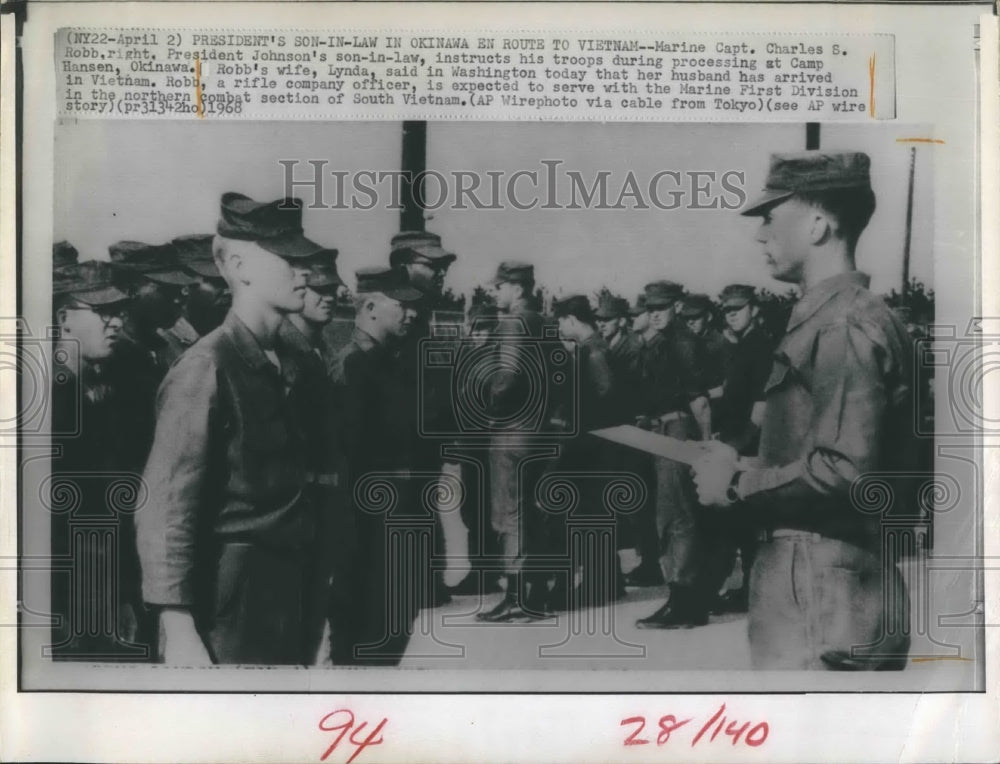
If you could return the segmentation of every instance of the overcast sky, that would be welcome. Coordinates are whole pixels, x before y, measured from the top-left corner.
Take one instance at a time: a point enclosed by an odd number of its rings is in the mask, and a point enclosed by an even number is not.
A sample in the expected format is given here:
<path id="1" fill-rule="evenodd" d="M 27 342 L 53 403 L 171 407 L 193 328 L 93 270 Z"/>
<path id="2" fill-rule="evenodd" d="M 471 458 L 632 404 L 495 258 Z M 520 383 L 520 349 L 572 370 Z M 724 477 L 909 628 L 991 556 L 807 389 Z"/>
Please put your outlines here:
<path id="1" fill-rule="evenodd" d="M 401 123 L 192 122 L 94 121 L 60 123 L 56 131 L 55 240 L 67 239 L 79 248 L 82 259 L 107 258 L 107 245 L 124 238 L 157 243 L 178 235 L 214 231 L 220 194 L 231 189 L 264 201 L 282 196 L 284 171 L 278 160 L 299 160 L 299 174 L 309 175 L 308 160 L 326 160 L 328 171 L 398 171 L 401 153 Z M 427 224 L 459 258 L 449 274 L 448 285 L 463 294 L 490 277 L 501 259 L 534 261 L 538 280 L 558 294 L 593 293 L 603 285 L 632 299 L 645 282 L 662 277 L 682 282 L 688 289 L 716 295 L 727 282 L 746 282 L 784 292 L 785 287 L 770 280 L 753 236 L 756 222 L 724 209 L 518 210 L 508 207 L 502 210 L 438 209 Z M 480 174 L 487 189 L 489 172 L 538 171 L 544 179 L 542 160 L 560 161 L 560 198 L 569 199 L 567 171 L 580 173 L 589 185 L 600 171 L 609 171 L 607 185 L 613 202 L 631 170 L 645 196 L 650 178 L 660 171 L 744 172 L 746 193 L 752 198 L 764 183 L 768 153 L 804 149 L 805 125 L 622 124 L 618 123 L 435 123 L 428 125 L 427 166 L 450 177 L 458 170 Z M 919 128 L 879 123 L 860 125 L 823 125 L 820 144 L 826 150 L 861 150 L 870 153 L 878 209 L 859 245 L 858 266 L 873 275 L 873 288 L 883 292 L 898 286 L 901 278 L 910 145 L 896 139 L 929 134 Z M 351 287 L 356 268 L 386 262 L 390 236 L 399 229 L 399 213 L 386 202 L 371 210 L 307 209 L 303 218 L 307 236 L 340 250 L 340 271 Z M 932 148 L 917 145 L 910 274 L 932 284 Z M 326 177 L 325 202 L 337 199 L 333 176 Z M 670 176 L 660 182 L 661 201 L 669 202 Z M 530 184 L 524 179 L 516 186 L 520 197 L 531 198 Z M 299 190 L 308 203 L 312 193 Z"/>

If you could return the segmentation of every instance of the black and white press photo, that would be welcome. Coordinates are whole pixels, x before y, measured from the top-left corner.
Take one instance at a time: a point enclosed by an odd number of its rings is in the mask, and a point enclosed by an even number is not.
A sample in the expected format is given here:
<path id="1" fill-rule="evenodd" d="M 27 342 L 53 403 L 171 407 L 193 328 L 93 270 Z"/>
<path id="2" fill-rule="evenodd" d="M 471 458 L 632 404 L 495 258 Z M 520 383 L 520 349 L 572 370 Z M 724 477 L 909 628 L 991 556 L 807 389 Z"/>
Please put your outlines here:
<path id="1" fill-rule="evenodd" d="M 975 686 L 976 660 L 942 678 L 938 658 L 973 648 L 975 631 L 944 631 L 927 613 L 948 603 L 929 581 L 928 565 L 937 549 L 971 549 L 967 464 L 936 456 L 935 356 L 928 351 L 936 322 L 933 129 L 922 125 L 383 122 L 379 123 L 62 121 L 57 125 L 52 276 L 51 460 L 25 466 L 25 550 L 59 563 L 25 576 L 26 590 L 49 602 L 50 626 L 25 629 L 24 671 L 42 687 L 233 688 L 268 689 L 260 673 L 197 675 L 190 667 L 282 667 L 284 687 L 299 687 L 293 667 L 344 688 L 441 687 L 434 674 L 462 686 L 464 672 L 480 687 L 529 686 L 564 689 L 566 672 L 612 672 L 617 689 L 658 690 L 657 672 L 686 671 L 711 689 L 732 672 L 775 672 L 781 685 L 804 690 L 833 672 L 851 672 L 859 687 Z M 947 598 L 973 596 L 975 581 L 966 575 Z"/>

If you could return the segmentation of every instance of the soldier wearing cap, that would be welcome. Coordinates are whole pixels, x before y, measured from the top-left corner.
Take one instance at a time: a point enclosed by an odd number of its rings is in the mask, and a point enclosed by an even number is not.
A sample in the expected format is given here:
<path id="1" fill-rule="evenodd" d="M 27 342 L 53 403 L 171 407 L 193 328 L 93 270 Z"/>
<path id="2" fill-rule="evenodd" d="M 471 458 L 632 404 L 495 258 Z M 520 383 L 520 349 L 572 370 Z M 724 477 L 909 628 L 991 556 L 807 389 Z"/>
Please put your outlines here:
<path id="1" fill-rule="evenodd" d="M 458 256 L 443 249 L 441 236 L 425 231 L 404 231 L 392 236 L 390 248 L 390 266 L 404 268 L 412 285 L 433 300 L 441 296 L 447 271 Z"/>
<path id="2" fill-rule="evenodd" d="M 522 576 L 526 553 L 535 551 L 532 544 L 544 545 L 544 534 L 540 527 L 539 513 L 534 511 L 534 487 L 543 470 L 536 459 L 520 469 L 522 460 L 530 454 L 528 434 L 519 427 L 512 427 L 494 433 L 491 438 L 489 475 L 491 524 L 499 539 L 506 583 L 505 598 L 492 610 L 477 615 L 477 619 L 488 622 L 502 622 L 532 618 L 525 608 L 529 585 L 538 593 L 545 584 L 544 577 Z M 517 359 L 521 355 L 518 349 L 543 337 L 543 317 L 533 308 L 534 265 L 519 261 L 504 261 L 499 266 L 492 282 L 497 308 L 496 352 L 498 359 Z M 489 411 L 495 421 L 502 422 L 522 411 L 533 394 L 533 375 L 513 362 L 498 363 L 498 371 L 492 375 L 487 393 Z"/>
<path id="3" fill-rule="evenodd" d="M 80 500 L 71 511 L 51 514 L 51 553 L 72 560 L 72 569 L 52 576 L 52 612 L 60 617 L 53 627 L 53 656 L 57 659 L 100 660 L 144 660 L 150 658 L 152 630 L 142 604 L 132 511 L 124 511 L 111 497 L 115 481 L 141 472 L 152 427 L 144 406 L 151 403 L 154 390 L 143 386 L 142 378 L 126 379 L 114 373 L 114 361 L 123 341 L 123 320 L 129 297 L 114 286 L 113 270 L 107 262 L 87 261 L 78 264 L 66 263 L 55 268 L 53 285 L 55 317 L 59 332 L 53 356 L 52 423 L 53 443 L 57 448 L 52 461 L 52 491 L 65 480 L 73 481 Z M 113 547 L 73 543 L 74 526 L 91 522 L 106 525 L 113 520 Z M 112 597 L 94 588 L 92 572 L 115 569 Z"/>
<path id="4" fill-rule="evenodd" d="M 174 238 L 171 243 L 175 249 L 181 269 L 194 280 L 189 287 L 181 318 L 167 333 L 166 339 L 180 349 L 177 355 L 196 341 L 220 325 L 231 305 L 231 295 L 228 285 L 215 264 L 212 249 L 215 234 L 193 234 Z"/>
<path id="5" fill-rule="evenodd" d="M 887 557 L 881 536 L 881 514 L 860 511 L 851 501 L 851 486 L 860 475 L 912 469 L 912 356 L 905 330 L 883 301 L 868 290 L 868 277 L 855 269 L 855 246 L 876 207 L 869 176 L 870 157 L 862 153 L 813 153 L 772 155 L 765 192 L 741 213 L 762 218 L 756 237 L 773 278 L 798 285 L 804 294 L 794 308 L 765 387 L 766 401 L 757 460 L 740 460 L 736 450 L 721 443 L 693 467 L 700 498 L 705 505 L 744 503 L 743 510 L 756 510 L 768 529 L 750 574 L 749 635 L 753 666 L 767 669 L 903 669 L 909 647 L 908 596 L 894 559 Z"/>
<path id="6" fill-rule="evenodd" d="M 725 380 L 721 399 L 713 400 L 713 428 L 721 441 L 730 445 L 742 456 L 749 457 L 756 455 L 760 424 L 763 418 L 764 390 L 773 360 L 774 342 L 759 320 L 755 289 L 750 285 L 730 284 L 724 288 L 720 296 L 722 310 L 727 326 L 723 333 Z M 756 548 L 757 529 L 748 513 L 722 509 L 714 518 L 708 566 L 713 590 L 721 594 L 709 608 L 714 613 L 747 611 L 750 572 Z M 727 592 L 720 592 L 733 567 L 738 548 L 743 576 L 741 587 Z"/>
<path id="7" fill-rule="evenodd" d="M 621 417 L 620 422 L 633 423 L 644 411 L 641 403 L 642 387 L 642 355 L 644 342 L 640 333 L 629 327 L 630 315 L 649 320 L 645 308 L 645 295 L 640 295 L 635 308 L 631 308 L 627 300 L 606 293 L 600 296 L 595 313 L 598 328 L 609 347 L 609 360 L 614 381 L 615 395 Z M 640 510 L 620 523 L 618 539 L 623 566 L 625 584 L 635 586 L 657 585 L 663 582 L 658 563 L 648 564 L 648 560 L 656 558 L 655 545 L 651 546 L 647 540 L 655 533 L 654 503 L 648 500 Z M 621 469 L 644 476 L 645 482 L 650 485 L 654 479 L 651 462 L 645 455 L 627 451 L 621 451 Z M 644 547 L 647 551 L 647 565 L 641 565 L 641 551 Z"/>
<path id="8" fill-rule="evenodd" d="M 656 332 L 650 330 L 650 326 L 649 313 L 646 306 L 646 297 L 644 292 L 637 297 L 635 305 L 629 308 L 630 325 L 632 332 L 638 336 L 644 342 L 648 336 L 652 336 Z"/>
<path id="9" fill-rule="evenodd" d="M 714 411 L 722 397 L 725 374 L 725 341 L 720 333 L 713 325 L 714 306 L 707 294 L 691 294 L 684 297 L 680 311 L 680 316 L 688 330 L 701 344 L 702 372 L 708 392 L 713 414 L 712 422 L 715 423 Z"/>
<path id="10" fill-rule="evenodd" d="M 345 448 L 349 458 L 348 494 L 358 500 L 360 482 L 370 473 L 400 476 L 395 486 L 400 495 L 390 511 L 395 517 L 421 506 L 405 476 L 416 464 L 416 390 L 411 387 L 412 374 L 404 373 L 398 349 L 412 327 L 422 293 L 410 284 L 402 268 L 373 267 L 357 271 L 355 328 L 350 343 L 339 351 L 330 370 L 341 400 Z M 418 603 L 409 594 L 418 577 L 416 570 L 389 564 L 387 523 L 394 519 L 382 514 L 374 514 L 359 503 L 353 511 L 358 541 L 356 546 L 353 629 L 346 638 L 351 664 L 397 665 L 405 653 Z"/>
<path id="11" fill-rule="evenodd" d="M 346 496 L 346 456 L 344 452 L 341 403 L 327 370 L 332 361 L 322 334 L 331 320 L 338 293 L 344 286 L 336 266 L 338 250 L 327 248 L 305 260 L 308 271 L 303 310 L 286 316 L 279 330 L 280 348 L 295 358 L 298 377 L 289 396 L 291 405 L 303 422 L 307 444 L 309 489 L 321 510 L 316 538 L 316 571 L 313 581 L 315 588 L 314 605 L 309 608 L 311 633 L 321 632 L 329 622 L 330 639 L 320 645 L 319 661 L 344 662 L 349 647 L 341 637 L 345 634 L 344 623 L 353 617 L 349 600 L 352 584 L 349 563 L 354 551 L 354 526 Z"/>
<path id="12" fill-rule="evenodd" d="M 180 267 L 175 249 L 172 244 L 154 245 L 136 241 L 119 241 L 109 247 L 111 261 L 118 274 L 118 283 L 132 296 L 131 329 L 132 338 L 153 360 L 161 377 L 183 350 L 197 339 L 197 335 L 183 317 L 184 307 L 191 287 L 197 280 Z M 175 326 L 179 326 L 176 334 L 169 334 Z"/>
<path id="13" fill-rule="evenodd" d="M 53 272 L 58 273 L 63 267 L 77 264 L 79 260 L 79 252 L 72 244 L 67 241 L 60 241 L 53 244 Z"/>
<path id="14" fill-rule="evenodd" d="M 708 387 L 703 373 L 704 365 L 702 349 L 698 340 L 675 319 L 677 304 L 683 297 L 683 287 L 667 280 L 647 284 L 645 291 L 652 335 L 646 342 L 644 352 L 645 411 L 640 423 L 664 434 L 681 439 L 707 439 L 711 433 Z M 701 625 L 707 622 L 707 598 L 704 591 L 703 548 L 703 530 L 694 487 L 686 468 L 665 459 L 656 459 L 656 515 L 663 573 L 670 588 L 669 599 L 656 612 L 636 622 L 640 628 L 674 628 Z M 651 550 L 643 550 L 644 565 L 650 565 Z"/>
<path id="15" fill-rule="evenodd" d="M 458 256 L 443 249 L 441 236 L 427 231 L 403 231 L 391 237 L 389 265 L 404 269 L 410 284 L 422 293 L 423 298 L 417 305 L 417 314 L 404 344 L 400 349 L 405 371 L 413 375 L 411 384 L 420 390 L 421 399 L 418 403 L 423 419 L 431 429 L 437 429 L 435 423 L 443 421 L 451 407 L 449 397 L 450 389 L 435 384 L 436 378 L 425 375 L 418 386 L 417 375 L 422 373 L 420 358 L 420 343 L 431 336 L 433 311 L 440 306 L 446 273 Z M 459 464 L 451 463 L 443 466 L 438 443 L 428 443 L 417 452 L 421 462 L 419 468 L 424 471 L 447 470 L 456 471 L 461 469 Z M 440 574 L 434 574 L 433 605 L 441 605 L 450 601 L 450 594 Z M 453 522 L 457 518 L 453 515 L 437 515 L 439 523 Z M 441 533 L 434 546 L 437 550 L 441 549 L 443 542 Z"/>
<path id="16" fill-rule="evenodd" d="M 609 346 L 597 328 L 597 319 L 586 295 L 572 295 L 556 302 L 552 310 L 558 322 L 559 336 L 574 349 L 579 374 L 577 399 L 563 402 L 575 408 L 575 412 L 567 412 L 559 418 L 568 425 L 575 414 L 580 435 L 560 442 L 560 455 L 551 467 L 554 471 L 582 473 L 597 469 L 607 461 L 607 452 L 600 441 L 588 435 L 589 431 L 620 423 L 622 416 L 621 402 L 615 393 Z M 607 592 L 588 592 L 599 597 L 597 602 L 584 602 L 577 594 L 568 600 L 574 606 L 607 604 L 605 597 L 612 598 L 624 593 L 619 578 L 603 573 L 617 570 L 617 561 L 611 549 L 609 558 L 585 559 L 584 564 L 593 571 L 593 580 L 616 580 L 616 588 Z M 584 515 L 606 512 L 599 490 L 595 491 L 596 486 L 583 484 L 582 488 L 580 513 Z M 566 606 L 557 580 L 547 600 L 536 605 L 533 598 L 531 609 L 549 612 Z M 550 536 L 552 549 L 565 553 L 565 523 L 551 522 L 551 530 L 559 537 Z M 572 570 L 566 578 L 572 582 Z"/>
<path id="17" fill-rule="evenodd" d="M 610 364 L 614 375 L 618 398 L 624 402 L 631 401 L 633 406 L 641 375 L 642 338 L 628 327 L 628 322 L 630 309 L 627 300 L 606 293 L 601 295 L 594 313 L 598 330 L 608 346 Z M 629 412 L 629 421 L 634 421 L 633 412 Z M 642 412 L 635 411 L 634 416 Z"/>
<path id="18" fill-rule="evenodd" d="M 145 601 L 162 609 L 163 656 L 166 663 L 191 665 L 207 663 L 298 664 L 309 661 L 316 647 L 307 643 L 307 608 L 317 510 L 307 489 L 308 445 L 305 427 L 291 403 L 298 374 L 295 357 L 282 350 L 277 333 L 288 315 L 303 310 L 309 259 L 324 249 L 303 236 L 301 200 L 286 198 L 263 204 L 237 192 L 224 193 L 213 251 L 216 265 L 232 289 L 233 305 L 222 324 L 190 348 L 170 369 L 159 391 L 156 433 L 144 474 L 150 505 L 137 519 Z"/>

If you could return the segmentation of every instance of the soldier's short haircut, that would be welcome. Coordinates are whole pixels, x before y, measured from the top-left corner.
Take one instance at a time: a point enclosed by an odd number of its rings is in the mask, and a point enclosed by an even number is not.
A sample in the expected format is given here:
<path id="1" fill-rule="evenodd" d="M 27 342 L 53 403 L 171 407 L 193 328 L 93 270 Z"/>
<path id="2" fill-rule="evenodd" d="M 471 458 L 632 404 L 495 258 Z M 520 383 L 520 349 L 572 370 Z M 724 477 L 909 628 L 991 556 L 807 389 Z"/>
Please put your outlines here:
<path id="1" fill-rule="evenodd" d="M 835 235 L 844 240 L 853 247 L 868 224 L 876 208 L 876 201 L 874 193 L 871 188 L 848 188 L 799 193 L 795 196 L 806 203 L 820 208 L 836 220 Z"/>

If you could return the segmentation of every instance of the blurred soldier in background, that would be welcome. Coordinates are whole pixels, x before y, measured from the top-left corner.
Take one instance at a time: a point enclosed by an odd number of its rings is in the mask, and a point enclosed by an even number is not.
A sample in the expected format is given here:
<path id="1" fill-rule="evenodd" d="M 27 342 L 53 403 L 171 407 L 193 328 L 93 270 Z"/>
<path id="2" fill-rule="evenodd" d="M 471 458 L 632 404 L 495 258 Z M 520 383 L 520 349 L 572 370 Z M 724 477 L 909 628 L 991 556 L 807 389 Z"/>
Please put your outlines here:
<path id="1" fill-rule="evenodd" d="M 354 515 L 358 537 L 354 567 L 353 633 L 350 638 L 352 664 L 395 665 L 402 659 L 411 634 L 413 621 L 429 583 L 425 580 L 428 572 L 422 560 L 390 558 L 390 524 L 398 526 L 407 515 L 421 512 L 422 504 L 420 493 L 407 476 L 417 462 L 416 391 L 412 386 L 414 371 L 402 368 L 412 358 L 400 356 L 399 349 L 411 329 L 423 294 L 409 284 L 403 269 L 377 267 L 358 270 L 355 327 L 350 343 L 336 355 L 331 371 L 342 404 L 345 450 L 349 460 L 348 492 L 355 502 Z M 397 497 L 388 513 L 376 514 L 364 505 L 364 480 L 370 473 L 392 481 Z M 392 548 L 402 553 L 402 540 Z"/>
<path id="2" fill-rule="evenodd" d="M 132 297 L 129 324 L 126 328 L 132 339 L 153 361 L 158 374 L 162 377 L 187 345 L 167 340 L 169 331 L 182 319 L 184 308 L 190 289 L 198 280 L 181 268 L 176 251 L 171 244 L 155 245 L 134 241 L 121 241 L 109 246 L 110 259 L 118 275 L 118 285 Z"/>
<path id="3" fill-rule="evenodd" d="M 758 310 L 754 287 L 731 283 L 721 293 L 722 310 L 727 326 L 723 333 L 725 356 L 725 381 L 722 399 L 713 400 L 713 426 L 719 440 L 733 447 L 741 457 L 756 456 L 764 405 L 764 389 L 773 361 L 773 341 L 757 318 Z M 710 514 L 712 528 L 709 533 L 712 550 L 708 562 L 711 590 L 719 594 L 709 607 L 712 613 L 743 612 L 747 610 L 750 572 L 756 550 L 758 529 L 750 513 L 737 509 L 722 509 Z M 742 578 L 740 586 L 729 591 L 721 591 L 732 570 L 738 551 Z"/>
<path id="4" fill-rule="evenodd" d="M 712 415 L 722 398 L 725 373 L 726 344 L 721 333 L 713 326 L 714 314 L 714 307 L 710 298 L 704 294 L 692 294 L 685 297 L 681 306 L 680 315 L 689 332 L 700 341 L 701 370 L 708 393 Z"/>
<path id="5" fill-rule="evenodd" d="M 496 372 L 491 376 L 488 403 L 492 419 L 501 425 L 491 438 L 489 479 L 490 485 L 490 515 L 492 526 L 499 537 L 506 581 L 505 598 L 491 611 L 477 614 L 477 620 L 489 622 L 513 621 L 533 618 L 525 598 L 533 588 L 535 598 L 542 598 L 547 590 L 547 576 L 525 576 L 523 569 L 526 556 L 535 551 L 534 544 L 539 541 L 544 546 L 544 534 L 540 532 L 541 519 L 534 502 L 534 488 L 545 467 L 538 458 L 521 467 L 521 462 L 532 455 L 529 435 L 537 435 L 537 429 L 518 418 L 537 392 L 532 386 L 540 383 L 524 367 L 522 353 L 537 343 L 543 335 L 543 317 L 533 308 L 534 268 L 530 263 L 506 261 L 499 265 L 493 284 L 498 311 Z"/>
<path id="6" fill-rule="evenodd" d="M 646 307 L 646 296 L 644 292 L 637 297 L 635 306 L 630 308 L 629 313 L 631 320 L 631 329 L 638 337 L 644 341 L 655 333 L 650 330 L 649 312 Z"/>
<path id="7" fill-rule="evenodd" d="M 734 448 L 719 443 L 693 468 L 702 504 L 727 506 L 741 501 L 758 510 L 767 530 L 752 569 L 749 599 L 749 637 L 753 667 L 768 669 L 884 670 L 905 668 L 909 658 L 908 601 L 905 584 L 882 536 L 882 514 L 862 511 L 851 501 L 850 490 L 857 477 L 873 471 L 884 475 L 913 468 L 912 346 L 904 328 L 882 300 L 868 291 L 868 277 L 855 269 L 855 246 L 875 209 L 867 154 L 807 152 L 772 156 L 765 191 L 741 213 L 762 218 L 757 235 L 774 278 L 799 285 L 804 294 L 793 310 L 765 388 L 766 399 L 757 460 L 741 460 Z"/>
<path id="8" fill-rule="evenodd" d="M 614 425 L 622 420 L 622 408 L 616 395 L 608 345 L 597 329 L 597 320 L 587 298 L 582 295 L 574 295 L 554 303 L 554 310 L 560 337 L 571 345 L 576 356 L 576 366 L 580 375 L 577 385 L 579 397 L 563 404 L 575 407 L 575 411 L 556 414 L 563 427 L 574 427 L 579 434 L 571 438 L 561 440 L 559 456 L 549 469 L 557 473 L 581 476 L 602 466 L 606 462 L 607 450 L 602 441 L 589 435 L 589 431 Z M 584 571 L 568 570 L 567 581 L 570 591 L 561 590 L 561 581 L 557 579 L 548 600 L 540 600 L 531 608 L 549 612 L 570 607 L 603 606 L 624 593 L 614 549 L 607 549 L 610 557 L 584 560 Z M 580 486 L 580 504 L 569 519 L 563 514 L 548 517 L 549 551 L 570 558 L 566 521 L 586 517 L 615 519 L 604 505 L 602 487 L 577 478 L 575 482 Z M 577 574 L 588 577 L 593 586 L 573 586 Z"/>
<path id="9" fill-rule="evenodd" d="M 221 324 L 231 305 L 231 294 L 229 288 L 215 264 L 212 252 L 213 234 L 195 234 L 175 238 L 171 242 L 178 256 L 178 261 L 184 272 L 193 277 L 182 308 L 182 315 L 171 329 L 164 334 L 164 338 L 175 350 L 177 356 L 199 338 L 207 334 Z"/>
<path id="10" fill-rule="evenodd" d="M 303 424 L 307 447 L 307 489 L 319 510 L 315 553 L 315 574 L 308 576 L 314 588 L 307 611 L 306 645 L 320 642 L 315 634 L 322 633 L 317 662 L 339 664 L 349 662 L 353 645 L 350 641 L 351 629 L 347 626 L 354 617 L 353 602 L 354 572 L 350 564 L 356 551 L 356 532 L 353 515 L 346 492 L 346 455 L 344 451 L 341 402 L 328 373 L 329 359 L 323 337 L 323 330 L 332 318 L 338 291 L 344 286 L 336 267 L 337 249 L 324 249 L 309 258 L 303 310 L 286 316 L 279 330 L 279 341 L 283 350 L 295 357 L 298 375 L 289 394 L 290 404 Z"/>
<path id="11" fill-rule="evenodd" d="M 599 331 L 608 344 L 609 352 L 608 357 L 614 381 L 614 393 L 621 418 L 612 424 L 633 423 L 643 414 L 642 395 L 642 355 L 643 341 L 640 335 L 629 328 L 630 307 L 626 300 L 605 294 L 600 298 L 595 314 Z M 625 584 L 632 586 L 658 585 L 663 583 L 659 562 L 659 545 L 656 535 L 655 506 L 653 492 L 649 492 L 646 503 L 633 515 L 620 519 L 618 536 L 619 554 Z M 648 456 L 628 449 L 620 449 L 606 454 L 606 458 L 613 459 L 614 468 L 637 475 L 644 485 L 651 486 L 655 478 L 652 461 Z M 645 299 L 644 294 L 641 301 L 644 307 Z"/>
<path id="12" fill-rule="evenodd" d="M 433 431 L 440 431 L 436 425 L 446 416 L 451 403 L 447 398 L 449 391 L 432 383 L 433 378 L 425 374 L 418 385 L 417 376 L 421 374 L 420 343 L 432 336 L 432 325 L 435 309 L 440 307 L 447 271 L 458 256 L 443 249 L 441 237 L 428 231 L 402 231 L 391 238 L 389 262 L 391 267 L 405 269 L 409 284 L 421 292 L 423 299 L 416 305 L 417 315 L 400 349 L 404 359 L 403 370 L 413 374 L 410 384 L 413 390 L 420 390 L 421 399 L 413 404 L 421 408 L 421 420 Z M 415 456 L 419 462 L 413 466 L 420 471 L 439 471 L 443 469 L 454 475 L 460 475 L 461 467 L 455 463 L 444 464 L 440 454 L 441 442 L 425 438 L 422 447 L 416 450 Z M 442 524 L 456 525 L 460 519 L 457 513 L 446 514 L 436 513 L 436 528 L 433 551 L 437 555 L 450 555 L 454 550 L 446 550 L 444 540 L 462 531 L 456 527 L 449 527 L 448 532 L 443 532 Z M 439 605 L 447 603 L 452 598 L 440 572 L 433 576 L 434 587 L 432 601 L 423 605 Z"/>
<path id="13" fill-rule="evenodd" d="M 161 608 L 162 654 L 169 665 L 200 665 L 209 663 L 300 664 L 311 662 L 316 651 L 307 641 L 309 599 L 318 510 L 307 487 L 309 457 L 305 426 L 292 405 L 298 373 L 296 358 L 282 347 L 277 335 L 284 319 L 303 310 L 309 259 L 324 249 L 302 235 L 302 202 L 291 198 L 262 204 L 238 193 L 223 193 L 214 251 L 215 263 L 233 291 L 233 306 L 222 324 L 185 352 L 169 371 L 159 391 L 156 433 L 144 475 L 149 491 L 149 506 L 137 517 L 144 600 Z"/>
<path id="14" fill-rule="evenodd" d="M 703 375 L 704 363 L 699 340 L 675 320 L 676 305 L 683 295 L 683 287 L 667 280 L 646 285 L 646 304 L 650 317 L 650 335 L 645 344 L 643 360 L 645 395 L 645 410 L 640 424 L 663 434 L 684 440 L 708 439 L 711 433 L 708 388 Z M 636 622 L 639 628 L 675 628 L 707 624 L 707 604 L 704 592 L 702 522 L 693 483 L 686 467 L 665 459 L 656 459 L 656 510 L 664 576 L 670 587 L 669 599 L 653 614 Z"/>
<path id="15" fill-rule="evenodd" d="M 148 410 L 155 390 L 144 386 L 144 377 L 128 378 L 114 373 L 113 361 L 121 346 L 128 296 L 114 285 L 114 272 L 107 262 L 89 261 L 56 266 L 53 285 L 55 320 L 60 332 L 54 350 L 51 430 L 56 451 L 52 461 L 52 507 L 60 505 L 59 496 L 72 486 L 71 494 L 80 497 L 75 507 L 51 514 L 51 555 L 70 559 L 69 571 L 52 570 L 51 608 L 58 621 L 53 626 L 53 657 L 57 659 L 99 660 L 147 660 L 153 657 L 153 627 L 142 605 L 133 513 L 149 509 L 116 500 L 129 494 L 139 498 L 138 479 L 148 449 L 151 421 Z M 94 525 L 104 541 L 93 538 Z M 107 528 L 114 531 L 108 544 Z"/>

